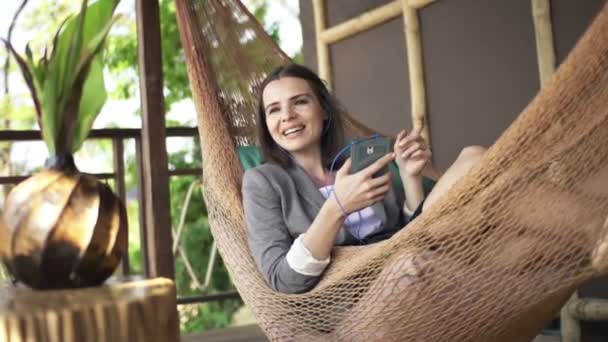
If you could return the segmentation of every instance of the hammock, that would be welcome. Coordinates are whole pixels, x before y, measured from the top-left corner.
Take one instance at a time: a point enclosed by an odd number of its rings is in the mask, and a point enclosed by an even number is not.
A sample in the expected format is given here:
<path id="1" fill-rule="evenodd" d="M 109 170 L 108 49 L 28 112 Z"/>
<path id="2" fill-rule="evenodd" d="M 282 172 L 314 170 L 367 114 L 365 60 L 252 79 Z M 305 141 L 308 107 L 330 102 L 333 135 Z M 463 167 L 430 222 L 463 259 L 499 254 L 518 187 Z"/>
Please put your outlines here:
<path id="1" fill-rule="evenodd" d="M 211 229 L 223 259 L 242 298 L 254 313 L 261 327 L 271 340 L 304 341 L 530 341 L 553 317 L 576 288 L 607 270 L 608 192 L 605 185 L 608 175 L 608 5 L 601 13 L 550 82 L 490 149 L 480 163 L 439 201 L 412 223 L 389 240 L 363 247 L 337 247 L 333 253 L 331 264 L 322 281 L 311 292 L 295 295 L 276 293 L 268 286 L 257 268 L 248 248 L 240 190 L 242 170 L 237 154 L 237 146 L 254 144 L 255 92 L 264 75 L 273 68 L 288 61 L 288 57 L 273 43 L 243 5 L 234 0 L 176 0 L 178 18 L 194 99 L 198 114 L 203 158 L 203 179 Z M 348 132 L 352 137 L 369 133 L 369 129 L 348 116 Z"/>

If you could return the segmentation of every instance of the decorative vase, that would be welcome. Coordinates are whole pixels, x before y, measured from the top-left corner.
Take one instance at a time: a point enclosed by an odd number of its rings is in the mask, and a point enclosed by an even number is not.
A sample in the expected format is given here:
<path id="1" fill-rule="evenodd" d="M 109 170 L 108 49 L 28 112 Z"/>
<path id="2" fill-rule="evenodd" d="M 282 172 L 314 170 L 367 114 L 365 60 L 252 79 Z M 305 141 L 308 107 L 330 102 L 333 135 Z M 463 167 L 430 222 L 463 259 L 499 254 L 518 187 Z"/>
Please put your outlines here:
<path id="1" fill-rule="evenodd" d="M 6 233 L 9 237 L 10 243 L 5 251 L 4 262 L 17 280 L 35 289 L 52 289 L 94 286 L 102 283 L 114 272 L 127 248 L 127 219 L 125 207 L 109 187 L 91 175 L 79 173 L 71 154 L 49 158 L 45 163 L 45 169 L 20 183 L 11 191 L 6 199 L 3 215 Z"/>

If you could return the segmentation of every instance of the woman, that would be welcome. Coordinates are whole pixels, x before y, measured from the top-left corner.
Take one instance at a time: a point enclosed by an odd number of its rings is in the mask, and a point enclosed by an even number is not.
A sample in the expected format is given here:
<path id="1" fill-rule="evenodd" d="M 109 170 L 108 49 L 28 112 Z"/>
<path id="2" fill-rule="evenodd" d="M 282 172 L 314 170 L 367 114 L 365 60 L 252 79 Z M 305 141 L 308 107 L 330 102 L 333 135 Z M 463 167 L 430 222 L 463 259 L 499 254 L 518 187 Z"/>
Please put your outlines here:
<path id="1" fill-rule="evenodd" d="M 332 246 L 366 243 L 392 234 L 416 217 L 424 208 L 429 206 L 479 159 L 484 150 L 479 147 L 466 148 L 457 160 L 438 181 L 425 200 L 422 189 L 422 172 L 431 156 L 419 134 L 402 131 L 397 136 L 393 152 L 381 158 L 368 167 L 354 174 L 350 173 L 351 162 L 348 158 L 335 173 L 329 168 L 340 149 L 345 145 L 341 109 L 317 75 L 303 66 L 292 64 L 277 68 L 267 76 L 260 88 L 258 115 L 258 135 L 265 164 L 247 171 L 244 176 L 242 191 L 250 246 L 258 266 L 271 286 L 277 291 L 287 293 L 305 292 L 315 286 L 330 261 Z M 395 159 L 404 188 L 405 200 L 396 195 L 391 186 L 390 174 L 374 177 L 373 175 Z"/>

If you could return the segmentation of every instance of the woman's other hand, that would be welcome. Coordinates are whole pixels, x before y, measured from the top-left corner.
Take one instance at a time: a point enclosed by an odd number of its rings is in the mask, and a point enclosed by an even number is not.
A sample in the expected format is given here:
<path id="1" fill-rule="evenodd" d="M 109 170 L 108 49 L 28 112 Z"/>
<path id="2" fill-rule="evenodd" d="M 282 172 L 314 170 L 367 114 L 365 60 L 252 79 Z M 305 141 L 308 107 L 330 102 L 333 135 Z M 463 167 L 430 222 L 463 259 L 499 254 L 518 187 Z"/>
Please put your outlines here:
<path id="1" fill-rule="evenodd" d="M 348 214 L 358 210 L 362 209 L 382 200 L 390 188 L 391 177 L 390 172 L 381 176 L 373 177 L 374 174 L 389 164 L 395 157 L 395 153 L 389 153 L 379 159 L 369 166 L 362 170 L 350 175 L 351 163 L 351 158 L 347 159 L 343 166 L 337 171 L 334 186 L 334 192 L 343 208 Z"/>
<path id="2" fill-rule="evenodd" d="M 408 176 L 420 176 L 424 168 L 429 162 L 431 158 L 431 153 L 418 131 L 413 131 L 408 134 L 404 129 L 397 136 L 393 149 L 396 156 L 395 160 L 401 172 L 405 172 Z"/>

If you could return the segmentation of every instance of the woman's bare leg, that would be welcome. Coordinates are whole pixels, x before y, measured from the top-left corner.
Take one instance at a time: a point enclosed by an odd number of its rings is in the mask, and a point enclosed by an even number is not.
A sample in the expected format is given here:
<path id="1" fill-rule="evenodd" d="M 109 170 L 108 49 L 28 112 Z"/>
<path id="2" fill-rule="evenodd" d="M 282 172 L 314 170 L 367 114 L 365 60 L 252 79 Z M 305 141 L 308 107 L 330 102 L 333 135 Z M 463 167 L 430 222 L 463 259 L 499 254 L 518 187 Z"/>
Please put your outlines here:
<path id="1" fill-rule="evenodd" d="M 486 148 L 479 146 L 468 146 L 463 149 L 456 160 L 439 179 L 425 200 L 423 207 L 424 210 L 431 205 L 445 193 L 463 176 L 479 161 L 486 151 Z"/>

